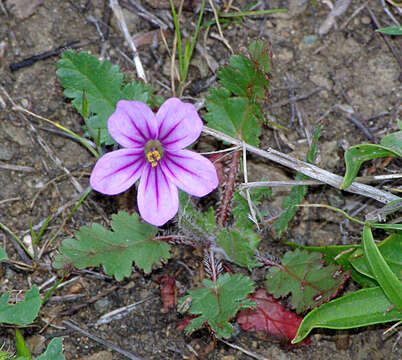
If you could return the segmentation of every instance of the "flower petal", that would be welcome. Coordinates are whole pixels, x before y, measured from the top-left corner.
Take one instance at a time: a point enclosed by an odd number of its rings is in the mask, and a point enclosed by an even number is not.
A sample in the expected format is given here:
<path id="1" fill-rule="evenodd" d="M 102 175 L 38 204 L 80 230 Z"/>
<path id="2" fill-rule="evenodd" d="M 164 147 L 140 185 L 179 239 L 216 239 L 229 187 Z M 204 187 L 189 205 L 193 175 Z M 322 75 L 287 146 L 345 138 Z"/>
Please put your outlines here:
<path id="1" fill-rule="evenodd" d="M 117 104 L 115 112 L 110 117 L 108 120 L 108 130 L 111 136 L 122 146 L 128 148 L 142 148 L 148 140 L 157 138 L 157 123 L 155 115 L 147 105 L 139 101 L 120 100 Z"/>
<path id="2" fill-rule="evenodd" d="M 192 195 L 200 197 L 206 195 L 215 189 L 218 185 L 218 178 L 216 169 L 212 162 L 200 154 L 187 150 L 181 150 L 174 152 L 166 152 L 160 164 L 163 170 L 173 183 L 182 190 Z"/>
<path id="3" fill-rule="evenodd" d="M 142 174 L 144 166 L 146 162 L 143 150 L 129 149 L 121 149 L 107 153 L 100 158 L 95 165 L 90 177 L 90 183 L 93 189 L 101 193 L 109 195 L 115 195 L 123 192 L 132 186 Z"/>
<path id="4" fill-rule="evenodd" d="M 158 111 L 156 117 L 158 124 L 158 139 L 166 150 L 176 150 L 183 149 L 197 140 L 201 133 L 203 124 L 193 104 L 183 102 L 177 98 L 170 98 L 164 102 Z"/>
<path id="5" fill-rule="evenodd" d="M 177 187 L 172 183 L 164 173 L 160 166 L 152 167 L 148 164 L 144 169 L 139 185 L 137 195 L 137 203 L 141 217 L 149 223 L 155 226 L 161 226 L 174 217 L 178 210 L 179 203 Z"/>

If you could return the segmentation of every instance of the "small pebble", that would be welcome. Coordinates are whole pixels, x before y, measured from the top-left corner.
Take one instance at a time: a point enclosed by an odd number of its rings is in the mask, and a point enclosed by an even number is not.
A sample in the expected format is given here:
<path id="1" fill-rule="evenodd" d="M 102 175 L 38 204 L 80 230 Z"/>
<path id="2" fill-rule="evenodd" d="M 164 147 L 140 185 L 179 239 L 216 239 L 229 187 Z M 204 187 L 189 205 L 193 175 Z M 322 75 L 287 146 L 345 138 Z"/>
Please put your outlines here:
<path id="1" fill-rule="evenodd" d="M 366 25 L 370 24 L 371 22 L 371 18 L 367 16 L 362 16 L 361 18 L 361 22 Z"/>
<path id="2" fill-rule="evenodd" d="M 94 307 L 97 312 L 102 314 L 106 312 L 108 310 L 110 303 L 110 301 L 106 298 L 102 298 L 94 303 Z"/>

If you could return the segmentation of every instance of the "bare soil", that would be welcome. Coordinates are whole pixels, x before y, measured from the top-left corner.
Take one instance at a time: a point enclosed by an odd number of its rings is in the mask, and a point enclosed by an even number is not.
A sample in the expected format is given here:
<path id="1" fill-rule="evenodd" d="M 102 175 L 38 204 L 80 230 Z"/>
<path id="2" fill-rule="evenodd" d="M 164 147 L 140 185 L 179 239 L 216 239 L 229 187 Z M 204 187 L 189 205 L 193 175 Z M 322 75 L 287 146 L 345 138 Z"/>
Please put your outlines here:
<path id="1" fill-rule="evenodd" d="M 266 125 L 261 140 L 261 148 L 270 146 L 304 160 L 307 149 L 307 140 L 319 120 L 324 125 L 318 166 L 340 175 L 344 173 L 343 153 L 348 146 L 368 141 L 367 136 L 347 118 L 345 108 L 354 110 L 353 116 L 372 134 L 371 142 L 377 142 L 386 134 L 396 130 L 401 91 L 400 66 L 381 35 L 377 34 L 368 6 L 382 26 L 391 26 L 390 21 L 378 1 L 369 1 L 367 6 L 352 17 L 363 2 L 353 1 L 348 10 L 336 20 L 337 25 L 322 37 L 316 34 L 330 11 L 325 2 L 281 0 L 262 5 L 256 9 L 279 7 L 289 9 L 286 14 L 245 18 L 231 23 L 222 31 L 236 53 L 257 37 L 271 41 L 273 54 L 272 95 L 266 105 L 267 120 L 289 127 L 291 131 L 278 131 Z M 200 266 L 198 258 L 187 249 L 175 247 L 171 262 L 146 276 L 140 272 L 120 283 L 103 275 L 101 268 L 73 272 L 70 283 L 56 291 L 33 325 L 22 330 L 36 356 L 43 351 L 44 341 L 56 336 L 63 336 L 66 359 L 126 359 L 123 355 L 80 334 L 66 329 L 61 322 L 67 319 L 100 338 L 140 357 L 148 359 L 195 359 L 194 351 L 202 358 L 222 360 L 249 359 L 248 355 L 221 342 L 216 343 L 206 330 L 187 336 L 175 330 L 182 317 L 174 310 L 162 312 L 158 278 L 164 274 L 176 277 L 181 295 L 192 285 L 183 264 L 194 269 Z M 88 177 L 95 158 L 77 143 L 57 133 L 46 123 L 14 109 L 4 91 L 0 92 L 0 221 L 20 237 L 28 235 L 30 223 L 37 225 L 57 209 L 70 202 L 70 206 L 53 221 L 43 240 L 49 239 L 62 225 L 62 230 L 43 258 L 45 268 L 24 271 L 17 263 L 0 263 L 0 294 L 10 290 L 15 298 L 35 284 L 42 285 L 56 274 L 50 266 L 57 245 L 81 226 L 103 221 L 119 207 L 116 201 L 93 193 L 70 220 L 66 218 L 78 192 L 65 170 L 70 171 L 84 189 L 88 184 Z M 109 28 L 104 25 L 104 0 L 52 1 L 7 0 L 0 3 L 0 83 L 14 102 L 35 113 L 57 122 L 82 135 L 82 119 L 63 95 L 63 90 L 55 73 L 58 54 L 11 73 L 9 66 L 22 60 L 75 42 L 91 42 L 78 49 L 106 58 L 126 71 L 135 73 L 134 65 L 123 55 L 132 56 L 112 14 Z M 267 359 L 400 359 L 400 349 L 397 333 L 382 335 L 387 326 L 373 326 L 352 331 L 313 331 L 311 346 L 290 350 L 262 334 L 240 332 L 229 341 Z M 361 229 L 345 222 L 341 216 L 324 211 L 301 210 L 280 243 L 267 229 L 262 242 L 263 248 L 282 253 L 285 249 L 281 242 L 291 240 L 310 245 L 328 245 L 359 242 Z M 163 42 L 144 37 L 139 52 L 151 83 L 159 95 L 170 96 L 170 56 Z M 357 215 L 362 216 L 381 204 L 322 185 L 309 190 L 307 200 L 312 203 L 326 203 L 352 211 L 366 205 Z M 204 98 L 208 86 L 217 85 L 204 56 L 196 50 L 190 73 L 191 84 L 185 95 L 193 101 Z M 293 173 L 272 163 L 250 156 L 249 165 L 249 181 L 267 178 L 274 180 L 293 179 Z M 205 42 L 202 33 L 199 42 L 212 64 L 224 65 L 232 53 L 216 38 L 217 30 L 214 26 Z M 148 33 L 157 29 L 155 24 L 122 6 L 131 34 Z M 146 299 L 122 319 L 98 326 L 93 325 L 103 313 Z M 141 3 L 149 12 L 170 23 L 169 2 L 164 0 L 146 1 Z M 185 2 L 182 25 L 191 35 L 196 18 L 195 10 L 199 1 Z M 15 262 L 26 262 L 16 251 L 7 232 L 1 232 L 0 243 Z M 268 209 L 274 214 L 279 212 L 282 199 L 289 189 L 275 190 Z M 2 325 L 0 329 L 0 343 L 14 349 L 13 329 Z M 380 161 L 365 167 L 366 174 L 397 169 L 392 163 L 384 169 Z M 276 106 L 280 102 L 309 93 L 317 88 L 317 92 L 299 101 Z M 400 38 L 389 37 L 390 42 L 400 57 Z M 244 10 L 252 1 L 236 0 L 234 6 Z M 95 25 L 96 18 L 102 34 L 108 33 L 108 40 L 102 40 Z M 211 140 L 200 144 L 199 148 L 212 150 Z M 172 49 L 172 34 L 167 32 L 167 43 Z M 29 15 L 28 4 L 37 5 Z M 260 273 L 252 276 L 261 282 Z M 55 284 L 51 282 L 42 292 Z M 396 17 L 398 12 L 389 6 Z"/>

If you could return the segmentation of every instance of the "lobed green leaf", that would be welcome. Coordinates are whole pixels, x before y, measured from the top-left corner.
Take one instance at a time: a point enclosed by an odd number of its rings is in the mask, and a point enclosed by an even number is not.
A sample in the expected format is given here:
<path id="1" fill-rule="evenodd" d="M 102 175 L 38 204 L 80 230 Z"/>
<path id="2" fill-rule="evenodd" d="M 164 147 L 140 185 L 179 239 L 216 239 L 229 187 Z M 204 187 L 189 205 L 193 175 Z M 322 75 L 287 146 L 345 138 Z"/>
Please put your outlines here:
<path id="1" fill-rule="evenodd" d="M 330 263 L 334 263 L 342 266 L 343 271 L 349 271 L 353 280 L 363 287 L 367 287 L 378 286 L 378 283 L 373 279 L 363 274 L 352 266 L 351 262 L 354 258 L 356 253 L 361 252 L 361 245 L 359 244 L 344 245 L 326 246 L 302 246 L 302 245 L 290 242 L 286 242 L 285 245 L 289 246 L 292 250 L 298 248 L 307 250 L 311 252 L 318 252 L 324 255 L 324 260 Z"/>
<path id="2" fill-rule="evenodd" d="M 281 260 L 281 265 L 270 267 L 266 277 L 265 285 L 268 292 L 277 297 L 284 297 L 291 293 L 290 302 L 291 306 L 299 313 L 318 306 L 334 297 L 343 285 L 349 275 L 342 271 L 341 267 L 334 264 L 328 264 L 326 267 L 321 254 L 316 252 L 309 253 L 309 251 L 297 249 L 292 252 L 287 252 Z"/>
<path id="3" fill-rule="evenodd" d="M 42 302 L 41 298 L 39 294 L 39 289 L 34 285 L 26 294 L 24 300 L 14 305 L 10 305 L 8 304 L 10 293 L 8 292 L 4 294 L 0 297 L 0 323 L 15 324 L 15 325 L 24 326 L 31 324 L 35 319 L 38 315 Z"/>
<path id="4" fill-rule="evenodd" d="M 161 264 L 161 259 L 165 260 L 169 259 L 170 255 L 169 251 L 170 247 L 167 243 L 157 241 L 153 239 L 159 229 L 149 224 L 141 222 L 137 214 L 130 215 L 125 212 L 120 212 L 112 216 L 111 226 L 114 231 L 110 231 L 95 223 L 91 227 L 83 226 L 75 234 L 76 239 L 70 238 L 64 240 L 60 248 L 60 251 L 65 261 L 69 261 L 73 265 L 79 268 L 102 265 L 108 275 L 114 275 L 116 279 L 120 281 L 125 277 L 131 276 L 132 268 L 132 262 L 147 273 L 151 272 L 152 264 Z M 58 258 L 54 266 L 59 268 L 63 265 Z"/>
<path id="5" fill-rule="evenodd" d="M 259 142 L 258 139 L 261 133 L 261 123 L 254 114 L 253 106 L 246 97 L 230 97 L 231 92 L 223 88 L 219 89 L 211 88 L 209 93 L 206 97 L 206 105 L 208 112 L 204 117 L 210 127 L 215 129 L 235 138 L 240 138 L 244 141 L 254 146 L 258 146 Z"/>
<path id="6" fill-rule="evenodd" d="M 215 286 L 213 281 L 206 279 L 203 280 L 204 288 L 188 291 L 188 296 L 184 297 L 179 300 L 179 305 L 191 297 L 192 302 L 188 311 L 194 315 L 200 315 L 192 320 L 186 328 L 188 334 L 200 328 L 207 322 L 218 338 L 225 338 L 230 337 L 233 333 L 233 327 L 229 322 L 236 314 L 239 309 L 251 307 L 255 304 L 247 298 L 247 295 L 252 292 L 254 288 L 252 280 L 240 274 L 230 275 L 228 272 L 219 277 Z"/>
<path id="7" fill-rule="evenodd" d="M 391 303 L 380 287 L 375 287 L 367 289 L 362 289 L 331 301 L 312 311 L 305 316 L 292 343 L 297 343 L 301 341 L 315 328 L 347 329 L 401 320 L 402 314 L 397 308 L 393 308 Z"/>
<path id="8" fill-rule="evenodd" d="M 253 267 L 261 265 L 255 260 L 256 249 L 260 241 L 260 237 L 255 232 L 248 230 L 242 230 L 234 229 L 230 230 L 226 229 L 222 229 L 217 235 L 217 243 L 224 249 L 226 253 L 233 262 L 241 266 L 248 267 L 250 271 Z"/>
<path id="9" fill-rule="evenodd" d="M 120 71 L 118 66 L 112 64 L 106 60 L 102 62 L 95 57 L 85 52 L 77 53 L 71 50 L 68 50 L 63 53 L 61 60 L 57 63 L 58 69 L 56 73 L 61 80 L 61 84 L 65 88 L 64 95 L 68 98 L 72 99 L 72 103 L 77 110 L 83 115 L 83 95 L 84 91 L 89 112 L 95 114 L 90 120 L 91 127 L 101 130 L 101 139 L 103 143 L 110 144 L 115 143 L 107 131 L 107 120 L 114 111 L 117 101 L 121 99 L 120 95 L 123 82 L 123 75 Z"/>
<path id="10" fill-rule="evenodd" d="M 159 99 L 153 96 L 153 91 L 151 86 L 138 81 L 134 81 L 128 84 L 123 87 L 123 75 L 117 65 L 113 65 L 107 60 L 101 61 L 96 57 L 85 52 L 77 53 L 71 50 L 64 51 L 62 57 L 57 64 L 58 69 L 56 73 L 60 79 L 61 83 L 64 88 L 64 94 L 67 98 L 72 99 L 72 104 L 83 117 L 87 118 L 89 114 L 93 114 L 88 119 L 88 126 L 93 130 L 100 131 L 100 142 L 108 145 L 115 143 L 107 131 L 107 121 L 110 116 L 115 110 L 117 102 L 122 99 L 142 101 L 152 107 L 159 105 Z"/>

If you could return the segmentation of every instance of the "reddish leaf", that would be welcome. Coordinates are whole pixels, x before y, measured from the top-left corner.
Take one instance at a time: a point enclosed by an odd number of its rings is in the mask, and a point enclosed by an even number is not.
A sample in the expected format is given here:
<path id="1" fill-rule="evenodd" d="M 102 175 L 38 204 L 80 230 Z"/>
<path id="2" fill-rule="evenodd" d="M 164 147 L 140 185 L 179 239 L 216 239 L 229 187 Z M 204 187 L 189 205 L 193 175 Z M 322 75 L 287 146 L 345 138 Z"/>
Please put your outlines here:
<path id="1" fill-rule="evenodd" d="M 175 330 L 178 332 L 185 330 L 185 328 L 189 325 L 191 320 L 197 317 L 198 316 L 189 316 L 180 321 L 177 326 Z"/>
<path id="2" fill-rule="evenodd" d="M 288 340 L 290 342 L 295 336 L 300 324 L 303 319 L 294 313 L 289 311 L 267 292 L 263 289 L 259 289 L 249 296 L 250 299 L 256 303 L 256 307 L 252 309 L 243 309 L 238 312 L 237 321 L 241 326 L 241 328 L 245 331 L 252 329 L 259 331 L 264 331 L 276 337 Z M 307 339 L 304 344 L 305 345 L 309 344 L 311 340 Z"/>
<path id="3" fill-rule="evenodd" d="M 158 280 L 161 286 L 161 295 L 163 306 L 161 310 L 162 312 L 166 312 L 171 308 L 176 306 L 177 304 L 177 295 L 176 297 L 177 289 L 175 283 L 175 279 L 166 275 L 162 275 Z"/>

